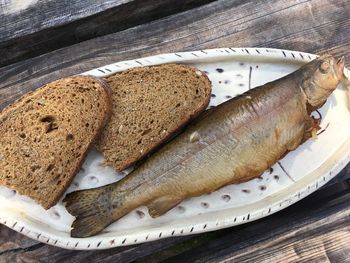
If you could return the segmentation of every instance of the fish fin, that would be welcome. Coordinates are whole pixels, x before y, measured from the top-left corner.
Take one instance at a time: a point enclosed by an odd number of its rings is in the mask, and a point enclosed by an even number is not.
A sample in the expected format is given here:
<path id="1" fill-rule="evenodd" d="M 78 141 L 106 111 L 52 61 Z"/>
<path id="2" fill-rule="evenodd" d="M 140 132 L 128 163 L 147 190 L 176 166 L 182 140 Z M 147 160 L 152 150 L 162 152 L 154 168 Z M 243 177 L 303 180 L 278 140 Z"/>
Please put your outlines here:
<path id="1" fill-rule="evenodd" d="M 174 207 L 179 203 L 183 200 L 182 199 L 178 197 L 169 195 L 165 196 L 163 196 L 156 199 L 155 199 L 147 205 L 149 212 L 150 216 L 153 218 L 157 217 L 164 214 L 165 213 Z"/>
<path id="2" fill-rule="evenodd" d="M 71 237 L 86 237 L 94 235 L 101 231 L 112 222 L 112 217 L 111 190 L 106 188 L 110 186 L 108 186 L 92 189 L 78 191 L 67 194 L 63 201 L 66 205 L 67 211 L 72 215 L 76 217 L 75 221 L 73 223 L 71 233 Z"/>

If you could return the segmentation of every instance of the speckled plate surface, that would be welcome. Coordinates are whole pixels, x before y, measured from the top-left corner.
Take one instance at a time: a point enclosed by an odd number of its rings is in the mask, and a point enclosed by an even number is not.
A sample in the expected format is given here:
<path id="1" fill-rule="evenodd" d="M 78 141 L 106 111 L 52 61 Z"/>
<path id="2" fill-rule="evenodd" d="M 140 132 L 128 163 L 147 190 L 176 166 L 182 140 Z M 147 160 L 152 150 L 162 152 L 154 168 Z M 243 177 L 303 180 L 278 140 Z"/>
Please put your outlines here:
<path id="1" fill-rule="evenodd" d="M 350 114 L 348 109 L 347 90 L 343 87 L 339 87 L 320 111 L 322 118 L 320 135 L 316 141 L 310 140 L 288 155 L 258 178 L 243 184 L 227 186 L 213 193 L 186 200 L 161 217 L 152 220 L 144 206 L 131 212 L 126 216 L 108 227 L 103 233 L 89 238 L 79 239 L 70 237 L 70 226 L 74 219 L 60 202 L 55 206 L 46 211 L 27 197 L 21 196 L 6 188 L 0 187 L 0 222 L 21 233 L 42 242 L 69 249 L 102 249 L 145 242 L 162 238 L 204 232 L 241 224 L 267 216 L 292 204 L 308 195 L 326 183 L 338 173 L 350 161 Z M 210 103 L 211 108 L 249 89 L 286 75 L 316 57 L 315 55 L 293 51 L 259 48 L 224 48 L 189 52 L 166 54 L 115 63 L 84 73 L 101 77 L 133 67 L 169 63 L 182 63 L 194 66 L 206 72 L 213 84 L 213 91 Z M 93 149 L 88 156 L 81 170 L 67 192 L 81 189 L 98 187 L 119 180 L 129 172 L 115 173 L 112 168 L 101 166 L 103 157 Z"/>

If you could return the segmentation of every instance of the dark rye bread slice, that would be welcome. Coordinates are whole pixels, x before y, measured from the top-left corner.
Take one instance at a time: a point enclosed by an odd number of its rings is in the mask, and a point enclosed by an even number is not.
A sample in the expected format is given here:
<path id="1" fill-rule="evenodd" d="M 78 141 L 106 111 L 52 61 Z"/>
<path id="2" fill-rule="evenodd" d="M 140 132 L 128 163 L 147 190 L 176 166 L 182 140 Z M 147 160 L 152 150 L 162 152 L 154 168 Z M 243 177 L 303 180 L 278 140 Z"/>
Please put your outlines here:
<path id="1" fill-rule="evenodd" d="M 110 92 L 105 84 L 96 78 L 85 76 L 76 76 L 62 79 L 52 82 L 33 92 L 27 94 L 2 111 L 0 115 L 0 184 L 13 189 L 22 194 L 30 197 L 47 209 L 56 204 L 65 191 L 80 168 L 90 146 L 94 144 L 97 137 L 101 132 L 111 112 L 111 101 Z"/>
<path id="2" fill-rule="evenodd" d="M 135 68 L 104 78 L 112 91 L 113 104 L 118 106 L 113 108 L 111 118 L 100 138 L 97 147 L 104 155 L 106 164 L 114 167 L 117 171 L 121 171 L 144 157 L 172 136 L 178 130 L 204 110 L 207 106 L 209 102 L 211 93 L 211 83 L 207 76 L 199 70 L 188 66 L 176 64 L 165 64 L 160 66 L 142 67 Z"/>

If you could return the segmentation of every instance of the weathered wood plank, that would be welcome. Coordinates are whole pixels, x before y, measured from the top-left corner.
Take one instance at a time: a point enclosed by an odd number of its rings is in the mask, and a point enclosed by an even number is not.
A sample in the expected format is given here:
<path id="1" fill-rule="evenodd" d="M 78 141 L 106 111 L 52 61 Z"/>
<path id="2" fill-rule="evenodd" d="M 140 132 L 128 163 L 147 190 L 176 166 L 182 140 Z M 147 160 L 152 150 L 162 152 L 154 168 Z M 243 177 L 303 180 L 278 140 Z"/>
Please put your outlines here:
<path id="1" fill-rule="evenodd" d="M 23 94 L 49 81 L 122 60 L 160 53 L 230 46 L 263 46 L 299 50 L 314 53 L 323 52 L 327 50 L 336 55 L 345 55 L 346 59 L 350 62 L 350 54 L 347 46 L 350 42 L 350 9 L 345 7 L 345 0 L 337 0 L 330 3 L 322 0 L 306 1 L 308 0 L 288 1 L 279 0 L 271 1 L 236 1 L 222 0 L 191 10 L 117 33 L 90 40 L 31 59 L 8 66 L 0 69 L 0 109 Z"/>
<path id="2" fill-rule="evenodd" d="M 34 245 L 38 245 L 38 242 L 31 239 L 26 238 L 22 238 L 22 237 L 23 236 L 18 233 L 13 231 L 6 227 L 2 225 L 1 224 L 0 231 L 0 255 L 7 252 L 8 251 L 13 251 L 19 249 L 25 249 Z"/>
<path id="3" fill-rule="evenodd" d="M 128 0 L 106 1 L 61 1 L 13 0 L 3 2 L 0 2 L 0 55 L 1 53 L 0 66 L 2 66 L 35 56 L 89 39 L 107 34 L 116 32 L 156 19 L 192 8 L 212 1 L 214 0 Z"/>
<path id="4" fill-rule="evenodd" d="M 82 19 L 82 18 L 93 15 L 106 10 L 126 4 L 131 3 L 136 1 L 130 0 L 102 1 L 94 1 L 90 0 L 82 1 L 51 1 L 23 0 L 19 1 L 13 0 L 2 1 L 0 5 L 1 22 L 2 26 L 0 30 L 0 42 L 7 40 L 16 38 L 24 35 L 28 35 L 54 26 L 58 26 Z"/>
<path id="5" fill-rule="evenodd" d="M 97 250 L 82 251 L 67 250 L 37 242 L 24 237 L 21 235 L 4 226 L 0 226 L 1 233 L 5 233 L 5 236 L 0 236 L 0 263 L 5 262 L 36 262 L 40 259 L 40 262 L 81 262 L 85 260 L 88 262 L 112 262 L 130 262 L 142 257 L 161 250 L 184 241 L 192 237 L 175 238 L 163 240 L 160 242 L 155 242 L 147 243 L 136 246 L 122 247 L 105 250 L 95 251 Z"/>

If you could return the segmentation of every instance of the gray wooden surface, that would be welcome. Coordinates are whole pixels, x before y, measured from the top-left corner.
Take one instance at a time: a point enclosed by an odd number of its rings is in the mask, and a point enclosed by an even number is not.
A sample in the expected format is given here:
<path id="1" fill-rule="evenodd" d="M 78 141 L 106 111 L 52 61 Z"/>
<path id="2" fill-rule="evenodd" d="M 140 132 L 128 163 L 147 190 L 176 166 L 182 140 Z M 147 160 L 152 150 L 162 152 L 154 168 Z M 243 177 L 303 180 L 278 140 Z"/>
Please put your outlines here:
<path id="1" fill-rule="evenodd" d="M 177 0 L 175 5 L 173 0 L 121 0 L 95 1 L 91 0 L 81 1 L 65 1 L 47 0 L 43 1 L 33 0 L 2 0 L 0 7 L 0 66 L 2 66 L 42 54 L 66 46 L 72 45 L 76 43 L 103 35 L 116 32 L 166 16 L 202 5 L 213 0 Z"/>
<path id="2" fill-rule="evenodd" d="M 88 0 L 82 1 L 69 1 L 69 5 L 67 1 L 56 1 L 50 0 L 46 1 L 30 0 L 13 1 L 9 0 L 0 2 L 2 3 L 0 9 L 2 28 L 1 26 L 0 42 L 31 34 L 46 29 L 50 29 L 53 27 L 63 25 L 98 13 L 109 9 L 136 2 L 132 0 L 119 0 L 97 1 Z"/>
<path id="3" fill-rule="evenodd" d="M 245 0 L 241 1 L 221 0 L 209 3 L 205 1 L 196 1 L 197 6 L 155 17 L 135 25 L 127 26 L 121 31 L 101 31 L 101 36 L 71 45 L 54 46 L 51 52 L 36 51 L 43 55 L 22 60 L 18 55 L 14 56 L 16 62 L 0 68 L 0 110 L 23 94 L 40 86 L 49 81 L 122 60 L 162 53 L 222 47 L 268 47 L 298 50 L 313 53 L 329 52 L 337 56 L 344 55 L 350 66 L 350 10 L 345 0 L 310 0 L 284 1 L 280 0 L 262 1 Z M 0 228 L 0 262 L 80 262 L 84 260 L 98 262 L 157 262 L 161 261 L 178 262 L 296 262 L 350 262 L 350 252 L 349 209 L 350 193 L 348 181 L 350 171 L 348 166 L 336 179 L 310 197 L 285 210 L 267 218 L 241 226 L 193 236 L 174 238 L 128 247 L 99 251 L 71 251 L 53 247 L 33 241 L 2 226 Z M 29 55 L 28 50 L 22 45 L 17 51 Z M 169 9 L 176 4 L 174 0 L 167 3 Z M 1 60 L 3 53 L 0 53 L 0 65 L 8 64 Z M 2 49 L 9 53 L 11 49 Z M 101 11 L 102 18 L 106 12 Z M 99 20 L 98 15 L 92 19 Z M 83 23 L 90 24 L 88 19 Z"/>
<path id="4" fill-rule="evenodd" d="M 0 109 L 23 94 L 47 82 L 64 76 L 71 75 L 118 61 L 123 60 L 162 53 L 220 47 L 241 47 L 248 46 L 271 47 L 298 50 L 313 53 L 329 52 L 337 56 L 344 55 L 348 66 L 350 59 L 349 46 L 350 11 L 344 0 L 337 0 L 329 2 L 323 0 L 305 1 L 286 1 L 282 0 L 266 1 L 238 1 L 222 0 L 134 27 L 123 31 L 96 38 L 57 50 L 49 53 L 0 68 Z"/>

